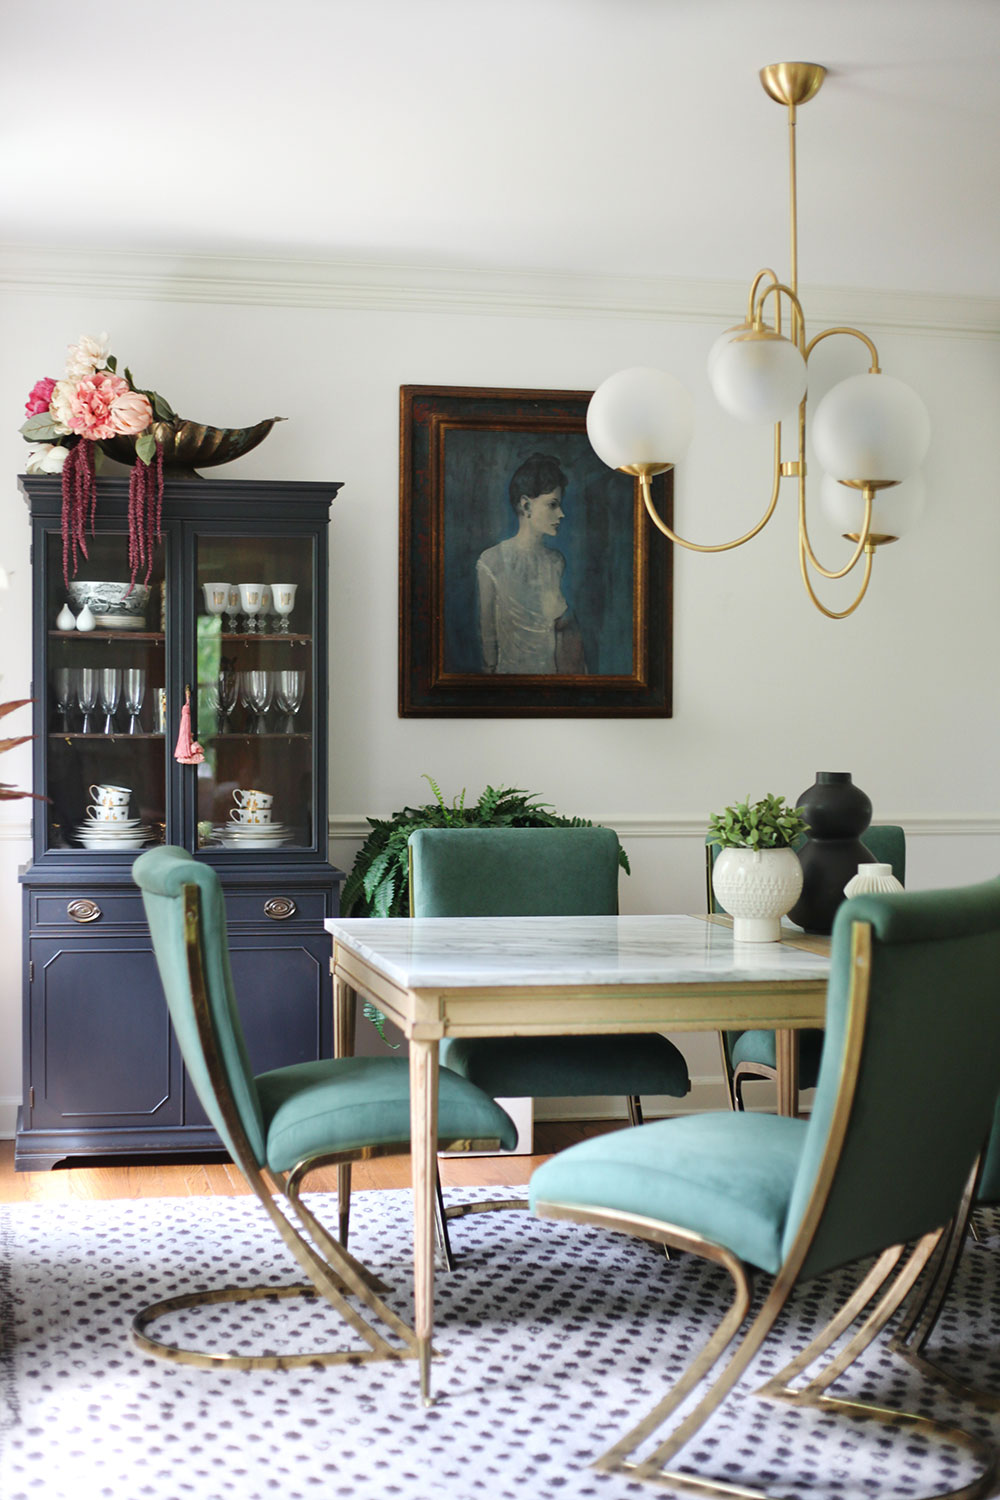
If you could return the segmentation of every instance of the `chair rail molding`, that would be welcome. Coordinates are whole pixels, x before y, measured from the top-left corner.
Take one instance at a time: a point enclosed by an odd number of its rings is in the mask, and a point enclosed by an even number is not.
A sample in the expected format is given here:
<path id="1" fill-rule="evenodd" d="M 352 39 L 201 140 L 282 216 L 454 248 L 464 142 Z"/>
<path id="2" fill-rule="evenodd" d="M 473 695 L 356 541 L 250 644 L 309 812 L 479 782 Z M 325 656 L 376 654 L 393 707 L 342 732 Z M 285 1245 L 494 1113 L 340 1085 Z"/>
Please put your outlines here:
<path id="1" fill-rule="evenodd" d="M 613 827 L 623 839 L 678 837 L 704 839 L 707 828 L 707 817 L 672 815 L 591 813 L 590 820 L 596 824 Z M 909 837 L 934 836 L 981 836 L 994 837 L 1000 835 L 1000 817 L 981 815 L 958 816 L 951 814 L 910 816 L 889 812 L 876 818 L 875 822 L 900 824 Z M 331 839 L 364 840 L 371 831 L 367 816 L 351 815 L 332 815 L 329 819 L 329 835 Z"/>
<path id="2" fill-rule="evenodd" d="M 9 243 L 0 245 L 0 288 L 20 294 L 50 294 L 155 301 L 513 316 L 602 316 L 667 321 L 727 321 L 745 299 L 745 283 L 536 270 L 507 270 L 375 262 L 224 255 L 167 254 L 153 251 L 58 247 Z M 1000 298 L 915 294 L 891 289 L 814 287 L 806 289 L 812 316 L 818 324 L 839 324 L 846 320 L 873 330 L 993 338 L 1000 336 Z"/>

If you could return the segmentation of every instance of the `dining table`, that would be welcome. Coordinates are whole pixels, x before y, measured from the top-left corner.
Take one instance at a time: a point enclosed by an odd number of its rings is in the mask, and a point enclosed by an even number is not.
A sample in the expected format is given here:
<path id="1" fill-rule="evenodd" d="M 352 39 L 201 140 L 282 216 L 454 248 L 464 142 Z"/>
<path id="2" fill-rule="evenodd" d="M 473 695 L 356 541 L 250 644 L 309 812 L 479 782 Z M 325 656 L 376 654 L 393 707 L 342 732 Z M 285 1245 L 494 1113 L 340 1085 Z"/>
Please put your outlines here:
<path id="1" fill-rule="evenodd" d="M 735 942 L 730 919 L 721 916 L 633 915 L 592 917 L 330 918 L 324 923 L 333 940 L 334 1045 L 337 1056 L 352 1054 L 358 997 L 371 1002 L 402 1031 L 409 1045 L 413 1215 L 414 1327 L 418 1343 L 421 1396 L 430 1405 L 434 1294 L 434 1256 L 439 1045 L 444 1038 L 771 1029 L 777 1033 L 779 1077 L 785 1079 L 779 1106 L 789 1114 L 797 1093 L 795 1030 L 823 1025 L 829 961 L 829 939 L 811 937 L 785 922 L 777 942 Z"/>

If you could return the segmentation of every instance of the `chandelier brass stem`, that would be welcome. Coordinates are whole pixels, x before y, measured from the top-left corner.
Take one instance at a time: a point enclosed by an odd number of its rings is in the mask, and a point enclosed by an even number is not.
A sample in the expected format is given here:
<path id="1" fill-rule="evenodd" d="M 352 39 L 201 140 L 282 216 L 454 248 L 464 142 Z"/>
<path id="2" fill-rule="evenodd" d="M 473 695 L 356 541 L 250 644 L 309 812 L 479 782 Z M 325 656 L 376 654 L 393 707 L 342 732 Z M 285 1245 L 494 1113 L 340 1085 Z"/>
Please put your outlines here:
<path id="1" fill-rule="evenodd" d="M 867 591 L 871 574 L 874 549 L 865 548 L 864 574 L 860 589 L 853 603 L 842 611 L 834 611 L 826 607 L 817 597 L 808 574 L 807 560 L 800 533 L 799 558 L 801 576 L 810 599 L 817 609 L 829 619 L 837 620 L 846 618 L 858 608 Z"/>
<path id="2" fill-rule="evenodd" d="M 686 549 L 702 553 L 715 553 L 734 549 L 748 541 L 760 532 L 770 519 L 775 509 L 779 494 L 781 477 L 780 466 L 780 423 L 775 427 L 775 468 L 772 492 L 769 504 L 761 520 L 750 530 L 735 540 L 717 544 L 700 544 L 686 540 L 673 531 L 657 512 L 651 496 L 650 479 L 656 473 L 673 466 L 647 465 L 626 466 L 623 471 L 639 477 L 645 508 L 654 525 L 672 542 Z"/>

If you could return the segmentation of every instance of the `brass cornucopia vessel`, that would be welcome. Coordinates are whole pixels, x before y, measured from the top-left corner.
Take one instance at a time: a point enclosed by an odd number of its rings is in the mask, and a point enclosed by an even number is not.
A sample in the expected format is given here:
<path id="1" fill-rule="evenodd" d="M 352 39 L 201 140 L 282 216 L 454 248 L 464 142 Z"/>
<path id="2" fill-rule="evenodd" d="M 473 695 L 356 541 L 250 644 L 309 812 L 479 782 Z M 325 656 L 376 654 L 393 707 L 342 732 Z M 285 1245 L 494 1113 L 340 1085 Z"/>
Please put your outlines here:
<path id="1" fill-rule="evenodd" d="M 162 444 L 164 469 L 176 473 L 191 474 L 203 467 L 216 466 L 237 459 L 260 444 L 276 423 L 285 419 L 278 417 L 262 421 L 248 428 L 219 428 L 179 418 L 172 421 L 156 421 L 151 429 L 157 443 Z M 135 437 L 119 437 L 102 441 L 101 446 L 108 456 L 118 462 L 131 466 L 135 461 Z"/>

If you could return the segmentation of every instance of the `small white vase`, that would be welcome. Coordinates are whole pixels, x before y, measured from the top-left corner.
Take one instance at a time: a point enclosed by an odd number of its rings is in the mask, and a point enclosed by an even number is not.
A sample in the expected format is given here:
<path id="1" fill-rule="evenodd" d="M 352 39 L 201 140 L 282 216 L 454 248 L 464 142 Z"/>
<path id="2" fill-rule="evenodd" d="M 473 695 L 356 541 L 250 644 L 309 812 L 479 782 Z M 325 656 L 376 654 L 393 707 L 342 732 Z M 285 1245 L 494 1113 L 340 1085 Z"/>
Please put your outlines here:
<path id="1" fill-rule="evenodd" d="M 749 942 L 770 942 L 780 940 L 780 918 L 794 906 L 802 890 L 802 867 L 793 849 L 785 848 L 759 851 L 743 848 L 723 848 L 716 858 L 713 870 L 713 889 L 718 903 L 734 918 L 734 940 Z"/>
<path id="2" fill-rule="evenodd" d="M 76 619 L 75 626 L 76 630 L 83 632 L 94 631 L 96 624 L 95 617 L 88 605 L 84 604 L 83 608 Z"/>
<path id="3" fill-rule="evenodd" d="M 56 618 L 56 627 L 61 631 L 73 631 L 76 627 L 76 619 L 67 601 L 63 606 Z"/>
<path id="4" fill-rule="evenodd" d="M 845 896 L 850 897 L 866 893 L 887 893 L 903 891 L 904 887 L 894 875 L 890 863 L 865 863 L 859 866 L 858 871 L 847 883 L 844 889 Z"/>

